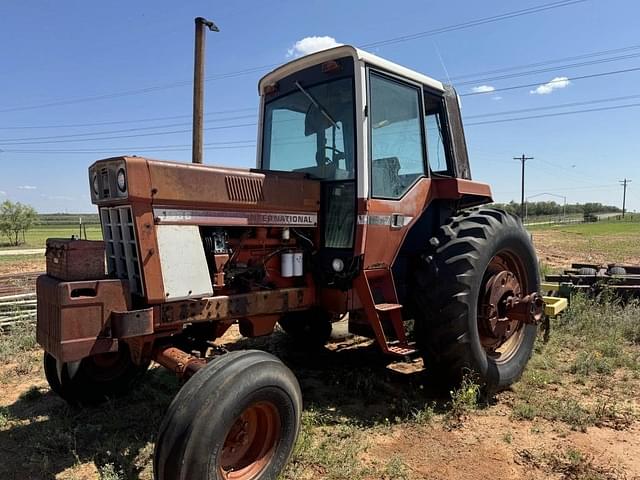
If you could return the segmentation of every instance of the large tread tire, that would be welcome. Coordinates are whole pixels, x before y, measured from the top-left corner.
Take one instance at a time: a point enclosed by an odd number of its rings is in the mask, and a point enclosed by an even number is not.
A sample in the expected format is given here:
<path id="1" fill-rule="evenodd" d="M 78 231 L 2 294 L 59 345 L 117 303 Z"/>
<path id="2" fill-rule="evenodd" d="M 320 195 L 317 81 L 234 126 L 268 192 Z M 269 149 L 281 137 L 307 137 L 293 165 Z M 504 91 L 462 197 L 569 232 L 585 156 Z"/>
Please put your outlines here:
<path id="1" fill-rule="evenodd" d="M 314 348 L 318 348 L 326 345 L 331 336 L 332 330 L 332 318 L 331 314 L 320 308 L 313 308 L 309 310 L 289 313 L 282 316 L 278 322 L 281 327 L 294 341 L 306 347 Z"/>
<path id="2" fill-rule="evenodd" d="M 439 382 L 449 385 L 458 383 L 466 373 L 472 374 L 489 394 L 506 388 L 519 379 L 533 351 L 537 330 L 537 325 L 523 324 L 516 350 L 502 361 L 490 356 L 482 346 L 478 323 L 478 307 L 488 265 L 498 253 L 507 251 L 519 260 L 524 267 L 524 275 L 528 293 L 539 291 L 540 284 L 537 258 L 529 235 L 518 218 L 503 211 L 491 208 L 482 207 L 462 212 L 447 221 L 430 241 L 429 252 L 424 254 L 416 270 L 414 291 L 412 300 L 416 308 L 415 335 L 424 357 L 426 370 Z"/>
<path id="3" fill-rule="evenodd" d="M 300 428 L 302 405 L 302 397 L 299 385 L 293 373 L 274 356 L 262 351 L 248 350 L 228 353 L 212 361 L 189 380 L 172 401 L 161 425 L 156 443 L 154 458 L 154 479 L 159 480 L 222 480 L 226 478 L 221 470 L 221 456 L 230 431 L 242 414 L 254 405 L 267 403 L 273 407 L 278 417 L 277 440 L 265 464 L 238 478 L 254 480 L 275 479 L 286 464 L 293 450 Z"/>
<path id="4" fill-rule="evenodd" d="M 45 376 L 52 391 L 57 394 L 72 406 L 87 406 L 96 405 L 109 399 L 127 394 L 142 375 L 148 368 L 151 362 L 147 361 L 137 366 L 131 359 L 128 348 L 124 345 L 118 353 L 118 357 L 109 368 L 102 369 L 93 357 L 88 357 L 80 361 L 76 374 L 71 377 L 68 364 L 63 364 L 59 373 L 58 370 L 58 362 L 50 353 L 45 352 L 43 361 Z"/>

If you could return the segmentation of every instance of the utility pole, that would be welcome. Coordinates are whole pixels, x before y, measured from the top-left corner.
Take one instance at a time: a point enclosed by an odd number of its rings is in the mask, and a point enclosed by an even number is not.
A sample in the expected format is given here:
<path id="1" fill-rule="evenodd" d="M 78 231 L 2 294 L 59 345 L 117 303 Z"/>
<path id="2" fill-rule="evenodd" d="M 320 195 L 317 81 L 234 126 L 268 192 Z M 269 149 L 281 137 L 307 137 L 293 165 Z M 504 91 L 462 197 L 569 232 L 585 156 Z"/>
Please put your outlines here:
<path id="1" fill-rule="evenodd" d="M 195 18 L 195 43 L 194 66 L 194 83 L 193 106 L 192 150 L 192 163 L 203 163 L 203 116 L 204 104 L 205 50 L 205 27 L 214 32 L 219 32 L 218 27 L 212 22 L 202 17 Z"/>
<path id="2" fill-rule="evenodd" d="M 626 205 L 626 190 L 628 185 L 633 180 L 627 179 L 625 178 L 624 180 L 620 180 L 619 182 L 623 187 L 623 194 L 622 213 L 622 217 L 623 219 L 625 215 Z"/>
<path id="3" fill-rule="evenodd" d="M 524 154 L 520 157 L 513 157 L 514 161 L 515 160 L 521 161 L 521 218 L 524 223 L 525 216 L 525 164 L 527 160 L 531 160 L 535 157 L 528 157 Z"/>

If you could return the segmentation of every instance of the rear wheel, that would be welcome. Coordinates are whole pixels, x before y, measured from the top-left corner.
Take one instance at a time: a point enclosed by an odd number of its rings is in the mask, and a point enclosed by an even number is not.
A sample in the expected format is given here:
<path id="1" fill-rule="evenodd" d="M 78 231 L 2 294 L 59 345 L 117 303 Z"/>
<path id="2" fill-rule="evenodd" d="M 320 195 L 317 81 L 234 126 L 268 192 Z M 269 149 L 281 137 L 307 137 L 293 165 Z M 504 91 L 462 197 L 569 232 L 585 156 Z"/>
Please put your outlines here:
<path id="1" fill-rule="evenodd" d="M 414 300 L 417 310 L 415 329 L 417 340 L 423 352 L 427 369 L 433 370 L 438 378 L 445 379 L 450 383 L 458 382 L 466 371 L 473 373 L 484 387 L 491 392 L 506 388 L 519 379 L 532 353 L 537 330 L 537 323 L 542 320 L 543 302 L 537 295 L 539 288 L 539 277 L 537 259 L 529 235 L 517 218 L 502 211 L 488 208 L 469 210 L 449 220 L 431 241 L 432 251 L 425 256 L 416 273 Z"/>
<path id="2" fill-rule="evenodd" d="M 276 478 L 285 465 L 292 451 L 299 431 L 302 405 L 300 388 L 292 372 L 272 355 L 259 351 L 239 351 L 226 354 L 214 360 L 192 377 L 174 399 L 162 423 L 156 444 L 154 467 L 156 480 L 182 479 L 197 480 L 264 480 Z"/>
<path id="3" fill-rule="evenodd" d="M 118 351 L 96 355 L 82 359 L 79 363 L 61 363 L 46 351 L 44 355 L 44 369 L 46 378 L 52 390 L 70 404 L 75 405 L 90 405 L 102 402 L 110 398 L 120 396 L 129 392 L 134 383 L 148 368 L 150 362 L 147 361 L 140 365 L 133 363 L 127 346 L 123 342 Z"/>

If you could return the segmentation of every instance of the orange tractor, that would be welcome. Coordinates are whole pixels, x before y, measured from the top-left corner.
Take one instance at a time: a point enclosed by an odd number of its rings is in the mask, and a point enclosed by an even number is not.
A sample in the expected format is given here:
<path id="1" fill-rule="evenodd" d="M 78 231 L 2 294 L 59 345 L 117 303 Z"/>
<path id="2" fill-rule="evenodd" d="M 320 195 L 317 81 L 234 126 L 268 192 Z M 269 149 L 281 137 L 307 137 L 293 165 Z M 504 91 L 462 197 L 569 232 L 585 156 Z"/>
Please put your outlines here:
<path id="1" fill-rule="evenodd" d="M 374 339 L 383 354 L 393 357 L 422 356 L 428 368 L 455 382 L 467 368 L 490 392 L 505 388 L 519 379 L 531 354 L 545 305 L 539 292 L 538 264 L 530 238 L 517 217 L 483 206 L 492 201 L 490 186 L 471 180 L 458 99 L 453 87 L 347 45 L 294 60 L 268 74 L 259 82 L 260 105 L 256 169 L 240 169 L 123 157 L 101 160 L 89 167 L 89 187 L 102 223 L 103 242 L 49 241 L 48 273 L 38 279 L 38 342 L 45 348 L 45 372 L 52 389 L 72 404 L 90 404 L 128 391 L 153 360 L 187 380 L 167 411 L 156 443 L 154 468 L 156 479 L 275 479 L 291 454 L 300 426 L 302 400 L 299 385 L 291 371 L 272 355 L 258 351 L 224 352 L 213 343 L 236 323 L 242 336 L 269 335 L 278 325 L 300 343 L 322 345 L 329 340 L 333 322 L 347 316 L 350 332 Z M 408 335 L 405 321 L 414 319 L 414 331 Z"/>

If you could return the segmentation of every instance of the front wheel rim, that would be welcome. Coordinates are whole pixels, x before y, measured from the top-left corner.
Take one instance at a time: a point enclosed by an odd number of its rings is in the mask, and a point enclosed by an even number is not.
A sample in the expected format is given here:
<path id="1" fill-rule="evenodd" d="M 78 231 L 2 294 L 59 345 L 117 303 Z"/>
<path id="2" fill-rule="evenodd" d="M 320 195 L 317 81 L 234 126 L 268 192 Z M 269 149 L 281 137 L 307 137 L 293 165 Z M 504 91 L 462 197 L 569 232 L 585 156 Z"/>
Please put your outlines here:
<path id="1" fill-rule="evenodd" d="M 269 464 L 274 457 L 275 451 L 281 437 L 281 419 L 277 408 L 272 402 L 263 401 L 250 404 L 237 418 L 227 434 L 220 454 L 218 471 L 225 480 L 251 480 L 257 478 Z"/>

